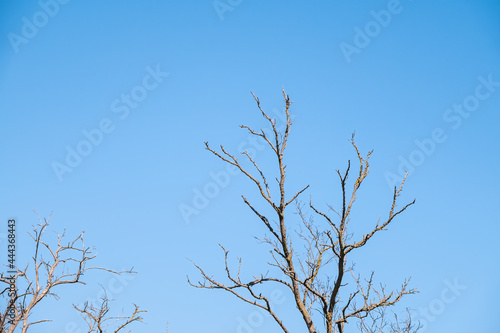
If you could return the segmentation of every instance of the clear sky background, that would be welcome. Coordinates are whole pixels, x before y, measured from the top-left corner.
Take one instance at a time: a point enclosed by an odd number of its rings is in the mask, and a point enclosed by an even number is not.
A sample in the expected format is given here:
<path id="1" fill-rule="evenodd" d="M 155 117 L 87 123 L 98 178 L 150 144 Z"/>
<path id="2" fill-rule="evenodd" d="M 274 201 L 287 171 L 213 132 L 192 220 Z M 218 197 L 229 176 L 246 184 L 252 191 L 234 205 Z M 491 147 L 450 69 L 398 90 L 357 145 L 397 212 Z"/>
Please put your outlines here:
<path id="1" fill-rule="evenodd" d="M 492 1 L 410 1 L 392 2 L 220 0 L 232 10 L 218 12 L 212 1 L 72 1 L 50 8 L 42 1 L 3 1 L 0 5 L 0 140 L 2 159 L 0 194 L 1 241 L 4 247 L 7 217 L 19 219 L 18 264 L 29 262 L 34 244 L 27 234 L 38 221 L 33 209 L 46 218 L 52 213 L 50 229 L 75 236 L 84 229 L 86 243 L 98 249 L 96 264 L 119 270 L 134 268 L 138 273 L 133 279 L 118 281 L 106 274 L 88 273 L 86 286 L 61 288 L 59 301 L 45 300 L 32 317 L 54 320 L 32 328 L 30 332 L 83 332 L 84 323 L 71 305 L 97 296 L 102 286 L 110 292 L 115 311 L 129 311 L 133 302 L 146 309 L 145 324 L 132 327 L 133 332 L 164 332 L 167 321 L 172 333 L 281 332 L 273 321 L 225 292 L 194 289 L 186 283 L 186 273 L 195 281 L 200 277 L 188 258 L 223 280 L 223 259 L 218 242 L 242 258 L 246 276 L 266 271 L 267 249 L 254 240 L 266 231 L 240 198 L 241 193 L 255 199 L 255 206 L 264 209 L 251 183 L 241 175 L 230 176 L 229 185 L 213 187 L 212 175 L 225 170 L 225 165 L 204 149 L 205 140 L 233 151 L 252 148 L 239 124 L 266 127 L 249 91 L 260 97 L 263 108 L 273 114 L 283 109 L 282 86 L 291 97 L 294 120 L 286 158 L 289 195 L 307 184 L 311 186 L 303 196 L 325 210 L 327 203 L 339 207 L 339 186 L 335 173 L 356 157 L 348 140 L 354 130 L 362 154 L 374 149 L 369 177 L 360 192 L 352 222 L 355 233 L 372 228 L 378 217 L 387 215 L 392 195 L 391 185 L 404 169 L 411 171 L 400 202 L 418 201 L 397 220 L 388 231 L 377 235 L 356 258 L 358 273 L 376 271 L 375 278 L 394 290 L 408 275 L 421 293 L 405 298 L 401 306 L 415 308 L 415 318 L 426 322 L 425 332 L 497 332 L 500 309 L 498 219 L 500 88 L 500 3 Z M 306 331 L 287 293 L 276 306 L 293 333 Z M 89 147 L 85 134 L 101 127 L 108 131 Z M 258 150 L 255 158 L 271 171 L 271 154 Z M 378 24 L 374 17 L 383 10 L 392 10 L 390 19 Z M 87 156 L 67 160 L 69 153 L 79 149 Z M 213 191 L 205 202 L 198 197 L 206 191 Z M 124 100 L 133 92 L 137 100 Z"/>

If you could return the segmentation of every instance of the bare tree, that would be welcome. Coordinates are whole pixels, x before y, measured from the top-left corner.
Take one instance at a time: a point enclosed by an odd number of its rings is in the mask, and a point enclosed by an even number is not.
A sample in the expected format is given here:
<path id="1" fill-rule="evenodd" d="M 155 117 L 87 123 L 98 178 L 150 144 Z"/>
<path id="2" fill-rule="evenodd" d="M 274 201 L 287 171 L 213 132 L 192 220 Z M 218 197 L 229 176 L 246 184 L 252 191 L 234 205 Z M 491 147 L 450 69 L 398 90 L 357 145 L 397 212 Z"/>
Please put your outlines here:
<path id="1" fill-rule="evenodd" d="M 24 333 L 33 325 L 51 320 L 47 319 L 39 320 L 30 322 L 29 318 L 35 307 L 44 299 L 51 296 L 58 299 L 57 290 L 64 285 L 86 284 L 82 279 L 85 272 L 93 270 L 101 270 L 117 275 L 135 273 L 131 271 L 116 271 L 102 267 L 87 267 L 87 263 L 96 257 L 94 250 L 84 245 L 83 233 L 68 242 L 64 241 L 65 233 L 57 235 L 57 246 L 50 245 L 42 238 L 49 224 L 50 216 L 47 220 L 39 218 L 39 224 L 33 227 L 33 233 L 28 233 L 35 243 L 34 254 L 32 258 L 32 266 L 29 262 L 22 271 L 15 266 L 15 274 L 9 275 L 3 272 L 0 275 L 0 282 L 7 286 L 0 294 L 5 300 L 7 304 L 6 308 L 0 312 L 0 332 L 13 333 L 19 328 Z M 145 311 L 140 310 L 135 305 L 135 312 L 130 316 L 118 318 L 124 320 L 123 327 L 142 319 L 138 314 Z M 96 318 L 98 322 L 104 321 L 109 310 L 107 298 L 101 305 Z M 97 309 L 87 304 L 83 309 L 76 309 L 88 316 L 96 314 Z M 101 330 L 89 330 L 89 332 L 104 332 Z"/>
<path id="2" fill-rule="evenodd" d="M 109 298 L 106 296 L 101 297 L 101 303 L 99 307 L 97 307 L 87 302 L 80 308 L 74 305 L 75 309 L 80 312 L 88 326 L 88 333 L 96 332 L 99 333 L 105 332 L 112 327 L 114 333 L 117 333 L 125 330 L 130 323 L 137 321 L 142 322 L 142 318 L 139 314 L 147 311 L 143 310 L 139 310 L 138 306 L 134 304 L 134 310 L 132 314 L 128 316 L 124 315 L 120 316 L 107 316 L 110 310 L 109 303 Z"/>
<path id="3" fill-rule="evenodd" d="M 285 105 L 286 125 L 283 134 L 277 127 L 275 119 L 271 119 L 262 109 L 259 99 L 252 93 L 262 115 L 271 126 L 272 131 L 270 135 L 263 130 L 257 131 L 245 125 L 239 126 L 248 130 L 250 134 L 256 136 L 272 150 L 277 162 L 277 194 L 270 188 L 268 180 L 254 158 L 246 151 L 241 153 L 255 171 L 257 176 L 248 171 L 242 164 L 239 159 L 230 153 L 221 144 L 219 152 L 214 150 L 205 142 L 206 149 L 223 161 L 237 168 L 254 183 L 263 199 L 270 207 L 276 219 L 274 224 L 242 195 L 243 201 L 265 226 L 270 235 L 266 235 L 262 241 L 270 246 L 270 252 L 272 260 L 268 263 L 276 274 L 272 276 L 268 273 L 255 275 L 247 281 L 240 277 L 241 258 L 236 273 L 230 269 L 228 262 L 228 251 L 221 246 L 224 253 L 226 274 L 229 282 L 220 282 L 209 275 L 199 266 L 194 264 L 201 274 L 202 280 L 193 284 L 188 277 L 188 281 L 193 287 L 211 289 L 222 289 L 234 295 L 243 301 L 267 311 L 284 333 L 290 332 L 273 307 L 268 297 L 258 290 L 259 285 L 274 283 L 284 286 L 291 294 L 300 315 L 310 333 L 317 333 L 317 328 L 313 315 L 314 310 L 319 312 L 327 333 L 337 332 L 342 333 L 346 324 L 355 321 L 362 332 L 381 332 L 388 324 L 394 332 L 413 332 L 419 328 L 411 322 L 411 318 L 401 321 L 396 317 L 396 322 L 391 324 L 386 320 L 385 309 L 397 303 L 406 295 L 417 293 L 417 290 L 409 287 L 409 279 L 403 282 L 399 290 L 388 292 L 384 286 L 377 287 L 373 279 L 373 273 L 365 280 L 353 274 L 353 267 L 347 260 L 352 251 L 362 248 L 378 232 L 386 229 L 393 220 L 416 201 L 411 202 L 397 210 L 397 199 L 402 191 L 406 175 L 399 188 L 395 186 L 387 218 L 379 219 L 373 228 L 356 240 L 348 230 L 351 219 L 351 212 L 359 189 L 369 172 L 369 160 L 372 150 L 363 158 L 354 140 L 354 134 L 350 142 L 356 152 L 359 168 L 351 190 L 348 180 L 351 170 L 350 160 L 344 172 L 337 170 L 342 197 L 339 210 L 329 207 L 335 218 L 322 211 L 309 202 L 309 207 L 323 223 L 317 223 L 312 218 L 307 218 L 303 206 L 297 199 L 309 186 L 309 185 L 291 195 L 286 195 L 286 168 L 284 156 L 292 123 L 289 110 L 292 103 L 283 89 Z M 285 216 L 286 207 L 295 202 L 302 228 L 292 237 L 292 224 Z M 302 241 L 305 246 L 305 255 L 301 256 L 294 246 Z M 351 273 L 353 280 L 350 285 L 346 280 L 346 273 Z"/>

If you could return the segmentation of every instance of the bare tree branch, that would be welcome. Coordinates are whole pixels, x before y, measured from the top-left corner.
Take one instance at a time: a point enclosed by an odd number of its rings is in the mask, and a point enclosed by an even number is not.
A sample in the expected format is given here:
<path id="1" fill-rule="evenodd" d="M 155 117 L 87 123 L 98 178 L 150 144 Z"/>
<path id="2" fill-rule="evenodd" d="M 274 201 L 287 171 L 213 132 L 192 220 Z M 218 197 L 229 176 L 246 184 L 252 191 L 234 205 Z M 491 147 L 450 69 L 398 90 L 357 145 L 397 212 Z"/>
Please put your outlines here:
<path id="1" fill-rule="evenodd" d="M 405 296 L 416 293 L 417 290 L 409 287 L 409 279 L 404 282 L 398 291 L 387 292 L 385 286 L 375 287 L 374 274 L 362 282 L 361 277 L 353 275 L 353 265 L 347 260 L 350 252 L 364 246 L 378 232 L 385 229 L 415 201 L 409 203 L 397 210 L 397 198 L 401 195 L 406 175 L 399 188 L 394 189 L 388 218 L 381 223 L 380 221 L 357 241 L 353 241 L 348 227 L 351 222 L 351 212 L 361 185 L 369 173 L 369 161 L 372 150 L 363 158 L 352 134 L 350 142 L 355 151 L 359 167 L 351 187 L 349 179 L 352 164 L 349 160 L 345 172 L 337 170 L 342 198 L 338 213 L 332 206 L 327 205 L 337 215 L 335 220 L 319 209 L 310 201 L 309 206 L 315 215 L 327 222 L 326 226 L 309 218 L 298 198 L 309 186 L 303 188 L 287 200 L 285 190 L 286 168 L 284 156 L 292 123 L 290 119 L 289 109 L 292 102 L 283 89 L 285 105 L 286 125 L 283 133 L 277 129 L 276 120 L 270 118 L 263 109 L 259 99 L 252 93 L 261 114 L 269 122 L 273 134 L 266 134 L 265 130 L 256 131 L 246 125 L 240 125 L 252 134 L 261 138 L 268 144 L 275 156 L 279 175 L 276 179 L 278 186 L 278 196 L 271 190 L 266 177 L 256 160 L 245 151 L 241 152 L 259 173 L 259 180 L 246 170 L 234 156 L 221 147 L 221 153 L 215 151 L 205 143 L 207 149 L 223 161 L 236 167 L 256 185 L 262 198 L 274 209 L 276 226 L 269 224 L 271 219 L 260 212 L 242 195 L 243 200 L 246 204 L 272 234 L 271 239 L 266 236 L 260 241 L 271 246 L 270 252 L 272 260 L 267 264 L 277 271 L 276 275 L 261 274 L 255 275 L 247 282 L 243 282 L 240 276 L 242 259 L 238 258 L 238 267 L 234 275 L 228 264 L 228 251 L 223 247 L 227 283 L 221 282 L 206 274 L 201 267 L 193 263 L 201 275 L 202 280 L 195 284 L 188 279 L 188 283 L 197 288 L 220 289 L 231 293 L 241 300 L 265 310 L 274 318 L 284 332 L 288 331 L 267 298 L 255 289 L 259 285 L 271 282 L 286 286 L 290 292 L 309 333 L 317 333 L 312 314 L 315 310 L 321 314 L 327 333 L 342 333 L 346 324 L 355 321 L 363 332 L 380 332 L 389 326 L 391 333 L 400 332 L 409 333 L 416 326 L 411 323 L 411 319 L 400 322 L 396 316 L 396 323 L 389 323 L 386 317 L 386 308 L 393 306 Z M 291 202 L 296 202 L 296 211 L 301 221 L 299 230 L 291 234 L 292 224 L 285 217 L 285 209 Z M 349 291 L 345 276 L 350 271 L 355 287 Z M 304 245 L 305 255 L 300 254 L 295 247 L 298 241 Z M 327 268 L 330 264 L 334 264 L 335 270 Z"/>
<path id="2" fill-rule="evenodd" d="M 113 326 L 115 326 L 113 333 L 117 333 L 126 329 L 129 325 L 135 322 L 142 322 L 143 318 L 139 315 L 147 311 L 138 309 L 140 308 L 134 303 L 134 309 L 131 315 L 113 316 L 107 316 L 110 310 L 108 297 L 106 295 L 101 298 L 101 303 L 99 307 L 97 307 L 87 302 L 80 309 L 77 305 L 73 305 L 76 310 L 81 314 L 88 326 L 88 333 L 97 332 L 97 333 L 106 332 Z"/>
<path id="3" fill-rule="evenodd" d="M 131 271 L 117 271 L 103 267 L 92 266 L 88 267 L 87 263 L 96 257 L 94 249 L 86 246 L 83 237 L 83 233 L 69 241 L 65 241 L 65 232 L 57 235 L 57 246 L 51 246 L 43 239 L 51 218 L 43 219 L 37 214 L 39 222 L 29 234 L 35 243 L 34 254 L 32 258 L 31 265 L 28 263 L 22 272 L 18 267 L 16 275 L 10 277 L 1 272 L 0 282 L 8 286 L 0 294 L 5 297 L 11 286 L 15 286 L 16 290 L 21 287 L 25 286 L 24 292 L 15 294 L 13 298 L 9 297 L 5 300 L 8 304 L 5 310 L 0 315 L 0 332 L 13 333 L 19 326 L 24 333 L 33 325 L 49 321 L 48 319 L 29 322 L 29 318 L 35 307 L 44 299 L 50 296 L 59 299 L 57 292 L 61 285 L 87 284 L 81 279 L 86 271 L 101 270 L 117 275 L 125 273 L 136 273 Z"/>

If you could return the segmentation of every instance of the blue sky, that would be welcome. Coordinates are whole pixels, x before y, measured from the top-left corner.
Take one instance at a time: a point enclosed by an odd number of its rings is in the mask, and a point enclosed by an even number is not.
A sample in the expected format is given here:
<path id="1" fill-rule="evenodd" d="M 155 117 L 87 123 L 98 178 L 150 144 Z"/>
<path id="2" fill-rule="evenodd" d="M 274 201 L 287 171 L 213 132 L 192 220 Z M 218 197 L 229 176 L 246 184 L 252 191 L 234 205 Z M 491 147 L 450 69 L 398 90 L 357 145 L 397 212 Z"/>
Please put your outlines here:
<path id="1" fill-rule="evenodd" d="M 494 332 L 497 326 L 500 266 L 497 259 L 499 227 L 495 203 L 498 199 L 498 131 L 500 99 L 500 4 L 493 1 L 369 1 L 198 1 L 60 1 L 1 2 L 0 7 L 0 81 L 2 176 L 0 180 L 1 219 L 18 218 L 18 262 L 29 261 L 33 244 L 26 234 L 37 221 L 33 209 L 46 218 L 52 213 L 51 229 L 73 235 L 85 230 L 86 243 L 98 248 L 97 264 L 120 270 L 133 267 L 138 273 L 133 279 L 118 281 L 103 273 L 88 274 L 86 287 L 60 289 L 61 301 L 48 300 L 34 317 L 50 317 L 53 322 L 33 327 L 32 332 L 77 332 L 85 326 L 71 306 L 99 293 L 101 287 L 114 290 L 114 308 L 130 310 L 133 301 L 148 311 L 144 325 L 135 325 L 133 332 L 163 332 L 168 321 L 171 332 L 280 332 L 275 322 L 223 292 L 193 289 L 186 282 L 186 273 L 195 281 L 199 276 L 187 257 L 222 279 L 224 275 L 219 243 L 244 260 L 247 276 L 265 271 L 266 249 L 253 239 L 266 231 L 240 198 L 241 193 L 255 199 L 260 208 L 254 186 L 241 175 L 230 176 L 229 184 L 213 188 L 212 198 L 200 199 L 226 166 L 203 148 L 205 140 L 215 147 L 222 143 L 230 152 L 249 148 L 248 133 L 237 126 L 245 124 L 258 128 L 266 126 L 249 91 L 260 97 L 263 108 L 272 114 L 282 111 L 282 86 L 294 101 L 291 111 L 295 117 L 287 154 L 289 193 L 309 184 L 304 200 L 311 199 L 321 207 L 338 204 L 339 186 L 334 172 L 356 157 L 347 140 L 354 130 L 362 153 L 374 149 L 369 177 L 359 196 L 353 219 L 354 231 L 368 230 L 390 206 L 392 183 L 404 169 L 411 171 L 400 203 L 418 200 L 388 231 L 378 235 L 356 259 L 360 273 L 375 270 L 377 279 L 396 289 L 408 275 L 421 294 L 405 298 L 403 305 L 416 309 L 416 317 L 426 322 L 425 332 Z M 290 294 L 277 306 L 294 332 L 305 331 L 296 314 Z M 271 171 L 271 154 L 257 149 L 257 160 Z M 181 213 L 188 206 L 194 214 Z"/>

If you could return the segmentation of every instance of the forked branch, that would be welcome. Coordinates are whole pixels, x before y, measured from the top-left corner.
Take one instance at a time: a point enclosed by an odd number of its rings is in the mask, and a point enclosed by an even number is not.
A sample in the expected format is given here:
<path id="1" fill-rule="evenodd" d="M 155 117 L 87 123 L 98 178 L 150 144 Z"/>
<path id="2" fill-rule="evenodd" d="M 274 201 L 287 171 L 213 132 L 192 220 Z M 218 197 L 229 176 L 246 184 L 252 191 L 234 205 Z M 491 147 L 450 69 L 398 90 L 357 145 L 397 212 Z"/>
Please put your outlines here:
<path id="1" fill-rule="evenodd" d="M 356 286 L 350 292 L 346 292 L 348 284 L 345 280 L 345 274 L 352 271 L 353 267 L 348 261 L 348 255 L 355 249 L 363 247 L 378 232 L 387 228 L 393 220 L 416 201 L 411 202 L 396 210 L 397 199 L 402 191 L 406 175 L 399 188 L 394 189 L 389 216 L 383 223 L 379 222 L 358 241 L 353 241 L 348 229 L 351 219 L 351 214 L 359 189 L 369 173 L 369 161 L 372 151 L 363 157 L 354 140 L 354 133 L 350 141 L 356 153 L 359 168 L 351 188 L 349 178 L 351 167 L 350 160 L 344 173 L 337 170 L 339 178 L 342 198 L 338 212 L 329 206 L 336 214 L 338 218 L 334 219 L 316 207 L 310 201 L 309 206 L 316 215 L 327 222 L 326 227 L 307 218 L 302 205 L 298 204 L 298 197 L 310 186 L 306 186 L 288 198 L 285 192 L 286 166 L 284 159 L 284 152 L 287 145 L 291 124 L 289 109 L 292 103 L 284 91 L 286 122 L 284 132 L 279 131 L 276 122 L 264 111 L 258 98 L 252 94 L 262 115 L 270 125 L 272 133 L 263 130 L 257 131 L 246 125 L 240 126 L 267 143 L 276 157 L 278 193 L 273 193 L 264 173 L 258 164 L 257 159 L 246 151 L 240 152 L 259 175 L 255 176 L 245 169 L 238 159 L 221 146 L 221 152 L 214 151 L 206 142 L 206 149 L 223 161 L 236 167 L 256 185 L 262 198 L 274 209 L 276 225 L 271 225 L 272 219 L 262 213 L 243 196 L 243 201 L 260 220 L 272 236 L 265 236 L 262 242 L 271 246 L 270 252 L 272 259 L 268 264 L 278 272 L 272 276 L 268 273 L 255 275 L 245 283 L 240 276 L 242 259 L 238 259 L 238 267 L 234 275 L 228 264 L 228 251 L 221 246 L 224 253 L 226 278 L 229 282 L 223 283 L 206 274 L 201 267 L 193 263 L 201 275 L 203 281 L 192 284 L 188 276 L 188 283 L 197 288 L 220 289 L 231 293 L 241 300 L 265 310 L 272 316 L 284 332 L 289 332 L 270 304 L 269 299 L 255 289 L 260 285 L 273 282 L 286 287 L 290 292 L 309 333 L 316 333 L 316 328 L 311 311 L 319 311 L 322 315 L 327 333 L 344 332 L 344 326 L 353 320 L 357 320 L 359 325 L 368 332 L 367 318 L 379 318 L 376 314 L 385 314 L 385 309 L 399 302 L 404 296 L 416 293 L 416 289 L 408 288 L 409 279 L 403 283 L 399 291 L 387 292 L 385 286 L 374 288 L 373 274 L 363 284 L 360 277 L 353 277 Z M 286 217 L 285 208 L 293 202 L 297 202 L 297 210 L 301 223 L 300 230 L 296 232 L 299 244 L 303 244 L 305 249 L 305 258 L 294 247 L 297 242 L 292 235 L 293 227 Z M 326 269 L 330 264 L 334 265 L 334 269 Z M 342 289 L 342 295 L 349 295 L 344 299 L 340 298 Z M 400 321 L 390 327 L 399 327 Z M 403 329 L 397 332 L 408 332 Z M 383 316 L 383 323 L 387 322 Z"/>

